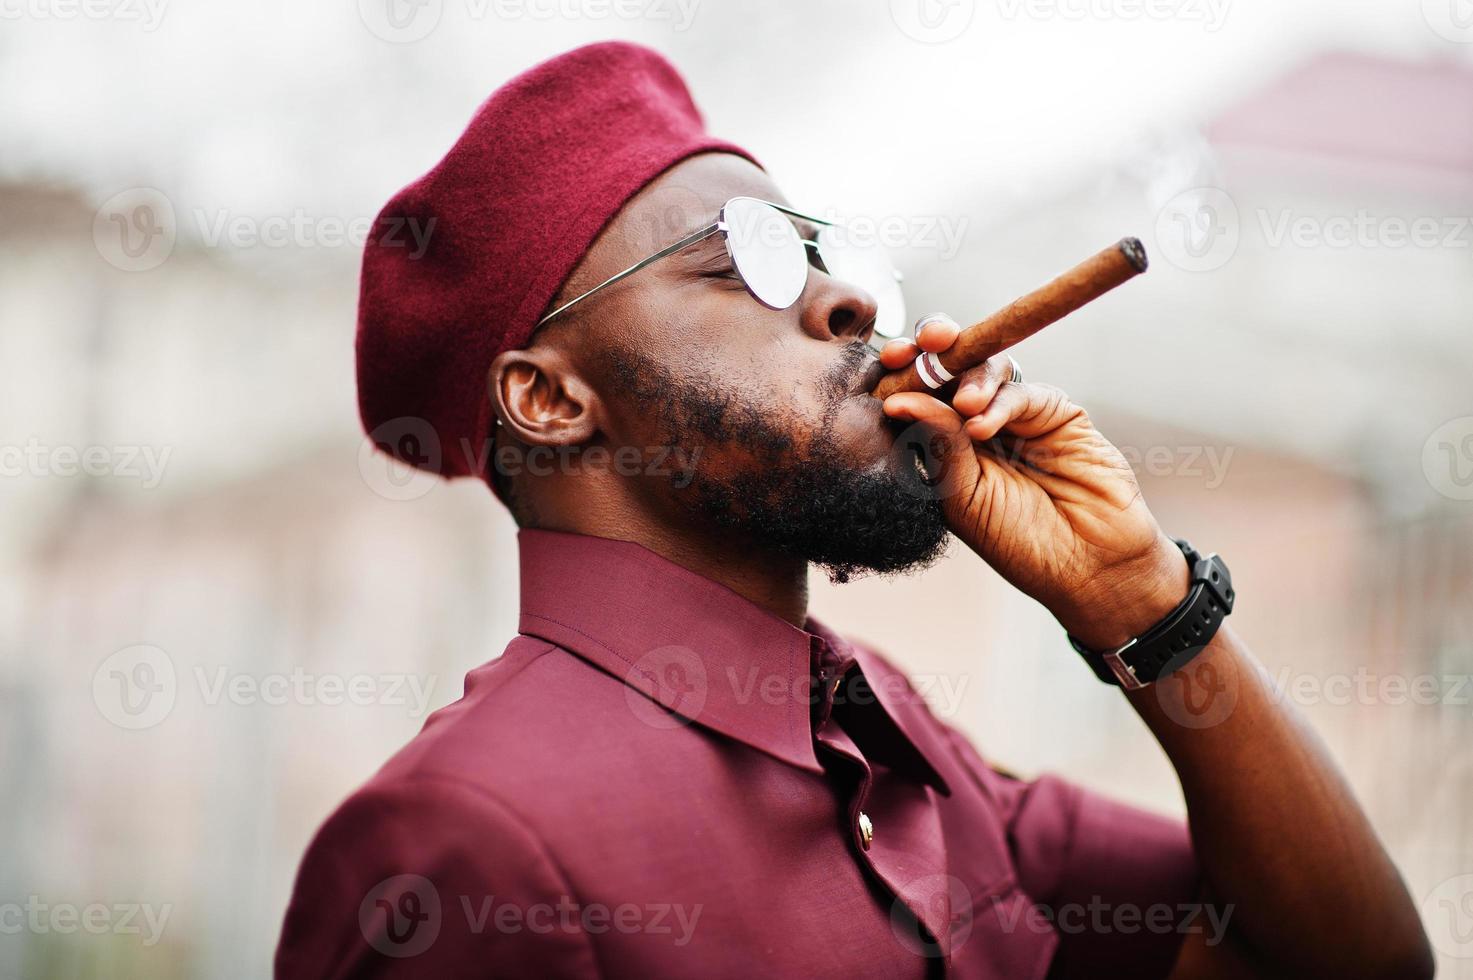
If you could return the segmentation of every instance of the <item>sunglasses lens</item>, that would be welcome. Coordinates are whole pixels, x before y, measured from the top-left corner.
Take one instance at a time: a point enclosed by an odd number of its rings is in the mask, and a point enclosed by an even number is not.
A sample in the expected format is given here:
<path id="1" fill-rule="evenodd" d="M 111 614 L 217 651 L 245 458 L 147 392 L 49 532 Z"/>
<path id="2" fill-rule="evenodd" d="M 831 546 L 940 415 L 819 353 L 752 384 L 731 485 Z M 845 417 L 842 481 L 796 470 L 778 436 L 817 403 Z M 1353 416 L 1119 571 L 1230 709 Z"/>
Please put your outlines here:
<path id="1" fill-rule="evenodd" d="M 797 301 L 806 283 L 809 269 L 805 245 L 790 219 L 766 203 L 749 198 L 733 198 L 722 209 L 722 218 L 727 227 L 726 240 L 729 253 L 737 272 L 754 298 L 770 309 L 785 309 Z"/>
<path id="2" fill-rule="evenodd" d="M 817 236 L 819 255 L 830 275 L 864 289 L 878 303 L 874 340 L 878 343 L 908 334 L 908 330 L 899 275 L 884 248 L 877 243 L 854 238 L 844 227 L 827 226 L 820 229 Z"/>

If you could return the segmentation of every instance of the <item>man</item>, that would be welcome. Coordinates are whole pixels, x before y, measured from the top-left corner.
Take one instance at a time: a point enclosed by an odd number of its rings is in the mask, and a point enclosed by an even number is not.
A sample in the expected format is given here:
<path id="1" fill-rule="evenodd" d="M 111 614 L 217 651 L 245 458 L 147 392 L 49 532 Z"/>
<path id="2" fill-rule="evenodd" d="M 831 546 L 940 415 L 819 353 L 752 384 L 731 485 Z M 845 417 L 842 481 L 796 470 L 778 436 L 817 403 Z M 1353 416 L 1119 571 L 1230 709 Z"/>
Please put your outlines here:
<path id="1" fill-rule="evenodd" d="M 875 330 L 895 331 L 897 292 L 873 252 L 790 204 L 744 149 L 708 137 L 677 73 L 651 50 L 601 43 L 541 64 L 492 96 L 442 163 L 386 206 L 364 262 L 357 354 L 364 424 L 386 448 L 429 470 L 486 478 L 520 523 L 521 634 L 323 827 L 305 855 L 276 959 L 279 976 L 650 977 L 1430 976 L 1430 954 L 1412 902 L 1366 819 L 1316 740 L 1271 693 L 1266 676 L 1223 620 L 1235 599 L 1224 563 L 1173 542 L 1155 523 L 1124 460 L 1061 391 L 1026 381 L 1005 354 L 930 392 L 871 397 L 878 375 L 950 347 L 959 330 L 942 316 L 870 353 Z M 1120 688 L 1176 766 L 1189 809 L 1189 830 L 1047 777 L 1026 783 L 989 767 L 958 733 L 933 716 L 889 662 L 807 616 L 806 569 L 815 562 L 835 577 L 918 568 L 937 558 L 950 533 L 1052 612 L 1098 676 Z M 1207 671 L 1229 711 L 1209 725 L 1183 725 L 1183 670 Z M 430 229 L 421 253 L 398 228 Z"/>

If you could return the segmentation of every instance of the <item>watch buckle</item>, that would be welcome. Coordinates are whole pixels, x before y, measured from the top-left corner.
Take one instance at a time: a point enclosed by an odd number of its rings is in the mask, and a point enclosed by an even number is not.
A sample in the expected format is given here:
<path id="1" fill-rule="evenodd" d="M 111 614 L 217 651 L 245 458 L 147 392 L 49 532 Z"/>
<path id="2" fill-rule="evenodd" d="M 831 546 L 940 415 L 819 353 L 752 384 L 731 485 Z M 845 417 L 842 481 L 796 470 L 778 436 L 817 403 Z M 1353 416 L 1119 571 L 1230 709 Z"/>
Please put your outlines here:
<path id="1" fill-rule="evenodd" d="M 1133 638 L 1117 649 L 1102 654 L 1102 659 L 1109 668 L 1121 687 L 1126 690 L 1138 690 L 1144 688 L 1147 684 L 1138 679 L 1132 666 L 1126 663 L 1121 655 L 1137 643 L 1137 638 Z"/>

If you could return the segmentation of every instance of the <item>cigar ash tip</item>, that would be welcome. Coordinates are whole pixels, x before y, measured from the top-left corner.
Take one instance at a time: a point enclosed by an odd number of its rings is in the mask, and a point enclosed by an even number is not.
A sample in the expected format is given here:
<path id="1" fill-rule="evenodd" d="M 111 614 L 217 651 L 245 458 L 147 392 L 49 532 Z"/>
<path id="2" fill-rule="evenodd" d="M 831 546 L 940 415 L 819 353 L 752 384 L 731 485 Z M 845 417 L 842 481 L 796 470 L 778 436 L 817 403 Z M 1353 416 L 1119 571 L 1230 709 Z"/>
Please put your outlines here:
<path id="1" fill-rule="evenodd" d="M 1145 272 L 1148 267 L 1148 258 L 1143 243 L 1137 237 L 1126 237 L 1119 242 L 1119 248 L 1137 272 Z"/>

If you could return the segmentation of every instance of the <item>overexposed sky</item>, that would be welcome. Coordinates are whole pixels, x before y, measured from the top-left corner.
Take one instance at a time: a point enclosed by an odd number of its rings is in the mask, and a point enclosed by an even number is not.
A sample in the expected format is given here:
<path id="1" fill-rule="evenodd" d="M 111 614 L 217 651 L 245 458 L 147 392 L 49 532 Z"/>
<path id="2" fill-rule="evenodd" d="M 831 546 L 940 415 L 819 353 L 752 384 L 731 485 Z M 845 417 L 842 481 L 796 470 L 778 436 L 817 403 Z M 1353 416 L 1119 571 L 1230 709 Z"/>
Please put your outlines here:
<path id="1" fill-rule="evenodd" d="M 750 146 L 798 200 L 878 212 L 934 210 L 963 197 L 974 206 L 1012 207 L 1171 132 L 1190 131 L 1246 91 L 1321 49 L 1352 49 L 1411 59 L 1468 59 L 1473 45 L 1450 40 L 1436 0 L 1337 2 L 1326 0 L 820 0 L 783 4 L 700 0 L 268 0 L 246 4 L 209 0 L 88 0 L 90 15 L 74 0 L 0 0 L 0 178 L 53 180 L 81 186 L 98 202 L 126 186 L 158 186 L 179 205 L 263 215 L 298 209 L 347 216 L 372 215 L 391 193 L 439 159 L 480 101 L 511 74 L 559 50 L 611 36 L 640 40 L 664 51 L 684 70 L 715 131 Z"/>

